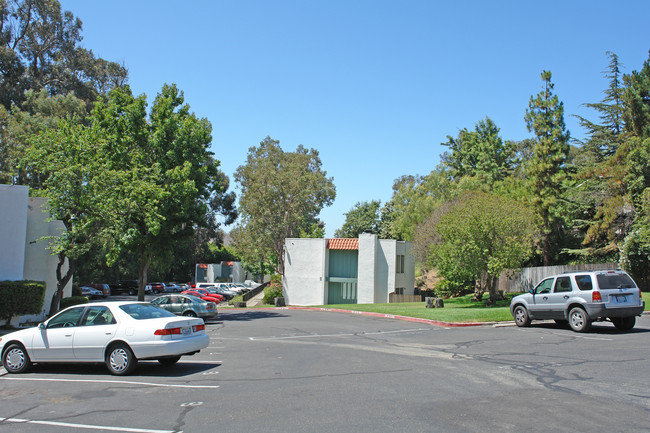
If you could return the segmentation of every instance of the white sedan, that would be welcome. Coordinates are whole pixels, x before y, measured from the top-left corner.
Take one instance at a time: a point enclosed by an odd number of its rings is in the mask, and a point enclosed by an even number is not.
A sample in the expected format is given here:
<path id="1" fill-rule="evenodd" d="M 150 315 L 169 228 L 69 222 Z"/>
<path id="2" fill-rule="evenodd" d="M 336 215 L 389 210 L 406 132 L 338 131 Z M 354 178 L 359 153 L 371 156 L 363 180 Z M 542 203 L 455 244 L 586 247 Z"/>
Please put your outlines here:
<path id="1" fill-rule="evenodd" d="M 179 317 L 165 310 L 147 303 L 137 302 L 105 302 L 71 306 L 36 327 L 10 333 L 0 338 L 0 351 L 4 368 L 10 373 L 23 373 L 34 363 L 101 363 L 105 363 L 111 374 L 126 375 L 135 370 L 138 360 L 155 359 L 165 366 L 175 364 L 181 356 L 195 354 L 209 345 L 209 337 L 205 332 L 205 324 L 201 318 Z"/>

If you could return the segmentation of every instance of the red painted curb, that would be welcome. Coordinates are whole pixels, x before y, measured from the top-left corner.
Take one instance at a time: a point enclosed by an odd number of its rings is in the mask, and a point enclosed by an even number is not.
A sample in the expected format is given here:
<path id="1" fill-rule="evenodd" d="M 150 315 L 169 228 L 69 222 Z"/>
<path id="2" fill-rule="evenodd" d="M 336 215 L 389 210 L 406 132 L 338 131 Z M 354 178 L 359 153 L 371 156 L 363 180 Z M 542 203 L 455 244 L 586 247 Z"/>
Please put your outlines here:
<path id="1" fill-rule="evenodd" d="M 445 322 L 427 319 L 396 315 L 370 312 L 348 310 L 317 307 L 294 307 L 291 306 L 287 307 L 263 308 L 266 309 L 273 309 L 277 310 L 288 309 L 303 310 L 320 311 L 337 312 L 362 315 L 368 315 L 368 316 L 401 320 L 413 322 L 422 323 L 443 327 L 473 327 L 486 325 L 482 322 L 458 323 Z M 247 308 L 245 309 L 237 309 L 240 310 L 250 310 L 255 308 Z"/>

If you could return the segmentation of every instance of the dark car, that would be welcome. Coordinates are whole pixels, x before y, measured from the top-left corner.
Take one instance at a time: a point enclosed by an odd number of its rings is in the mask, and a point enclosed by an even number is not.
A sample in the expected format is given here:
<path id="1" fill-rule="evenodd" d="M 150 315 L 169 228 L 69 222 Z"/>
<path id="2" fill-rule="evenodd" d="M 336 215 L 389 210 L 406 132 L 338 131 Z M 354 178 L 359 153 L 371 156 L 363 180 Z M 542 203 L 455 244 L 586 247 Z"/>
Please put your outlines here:
<path id="1" fill-rule="evenodd" d="M 139 286 L 138 280 L 121 280 L 116 283 L 110 286 L 111 290 L 111 294 L 115 295 L 117 294 L 121 294 L 125 293 L 131 295 L 137 295 Z"/>

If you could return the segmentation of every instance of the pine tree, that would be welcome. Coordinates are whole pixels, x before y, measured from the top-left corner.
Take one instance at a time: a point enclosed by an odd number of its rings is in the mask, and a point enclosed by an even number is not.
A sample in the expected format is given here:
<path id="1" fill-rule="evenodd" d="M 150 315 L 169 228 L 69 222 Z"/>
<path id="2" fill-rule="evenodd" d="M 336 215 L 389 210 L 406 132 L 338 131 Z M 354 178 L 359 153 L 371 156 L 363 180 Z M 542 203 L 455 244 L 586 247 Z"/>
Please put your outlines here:
<path id="1" fill-rule="evenodd" d="M 569 132 L 565 129 L 563 104 L 553 92 L 554 85 L 551 81 L 551 71 L 543 71 L 541 77 L 544 83 L 542 91 L 535 97 L 531 96 L 529 107 L 526 111 L 525 119 L 529 132 L 534 132 L 536 139 L 532 157 L 527 167 L 527 175 L 531 183 L 533 195 L 532 203 L 541 221 L 542 246 L 543 262 L 545 266 L 550 264 L 551 247 L 550 240 L 553 226 L 559 217 L 557 213 L 559 199 L 563 191 L 562 183 L 565 177 L 565 165 L 569 151 Z"/>

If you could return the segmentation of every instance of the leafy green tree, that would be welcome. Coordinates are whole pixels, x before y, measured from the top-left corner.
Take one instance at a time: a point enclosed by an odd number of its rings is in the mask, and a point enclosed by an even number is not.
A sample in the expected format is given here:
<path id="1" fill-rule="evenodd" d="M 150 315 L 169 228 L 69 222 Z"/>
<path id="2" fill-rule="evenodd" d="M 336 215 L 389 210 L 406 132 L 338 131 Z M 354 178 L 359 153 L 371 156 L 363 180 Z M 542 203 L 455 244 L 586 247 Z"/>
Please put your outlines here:
<path id="1" fill-rule="evenodd" d="M 238 254 L 250 264 L 262 262 L 273 268 L 280 274 L 284 273 L 283 253 L 285 238 L 298 237 L 302 231 L 308 231 L 324 206 L 329 206 L 335 198 L 335 188 L 332 178 L 327 178 L 327 173 L 321 169 L 321 161 L 315 149 L 306 150 L 301 144 L 295 152 L 284 152 L 279 145 L 279 141 L 266 137 L 259 146 L 250 148 L 246 164 L 239 167 L 234 176 L 241 188 L 240 207 L 241 222 L 239 226 L 232 232 L 233 240 Z"/>
<path id="2" fill-rule="evenodd" d="M 424 254 L 424 259 L 444 278 L 443 287 L 447 291 L 458 293 L 469 280 L 474 284 L 475 300 L 480 301 L 487 290 L 491 304 L 497 300 L 496 283 L 502 271 L 519 267 L 531 256 L 534 236 L 536 232 L 535 219 L 533 211 L 520 201 L 481 192 L 464 192 L 454 201 L 441 206 L 429 219 L 418 228 L 416 250 Z"/>
<path id="3" fill-rule="evenodd" d="M 81 41 L 82 22 L 69 11 L 62 11 L 60 3 L 55 0 L 1 0 L 0 5 L 0 13 L 2 21 L 0 25 L 0 101 L 8 111 L 13 103 L 20 105 L 24 99 L 24 92 L 29 89 L 37 91 L 44 88 L 52 95 L 74 92 L 76 96 L 90 103 L 95 100 L 98 94 L 105 94 L 113 88 L 124 85 L 127 78 L 127 71 L 122 65 L 95 57 L 91 51 L 78 47 Z"/>
<path id="4" fill-rule="evenodd" d="M 546 267 L 551 263 L 551 238 L 553 227 L 561 217 L 558 213 L 560 199 L 564 191 L 564 182 L 566 178 L 565 165 L 569 152 L 569 134 L 565 127 L 563 104 L 553 92 L 554 85 L 551 81 L 551 71 L 543 71 L 541 77 L 544 83 L 542 91 L 535 97 L 531 96 L 529 107 L 526 111 L 525 119 L 528 130 L 535 133 L 536 139 L 532 157 L 527 166 L 527 172 L 531 182 L 532 202 L 541 222 L 541 242 L 543 262 Z"/>
<path id="5" fill-rule="evenodd" d="M 373 200 L 369 202 L 357 202 L 351 210 L 345 214 L 346 219 L 342 227 L 334 232 L 336 238 L 356 238 L 363 233 L 368 233 L 379 234 L 380 228 L 380 208 L 381 202 L 377 200 Z"/>
<path id="6" fill-rule="evenodd" d="M 222 174 L 208 149 L 211 143 L 211 126 L 206 119 L 200 119 L 190 112 L 183 95 L 174 85 L 165 85 L 154 101 L 148 123 L 146 118 L 144 96 L 134 98 L 128 89 L 113 89 L 107 103 L 98 102 L 93 112 L 92 125 L 104 131 L 107 145 L 101 151 L 107 156 L 105 172 L 106 192 L 103 206 L 107 223 L 102 233 L 109 250 L 109 259 L 113 262 L 125 251 L 132 251 L 137 255 L 139 264 L 139 299 L 143 299 L 148 270 L 155 255 L 171 255 L 170 245 L 192 236 L 195 228 L 210 226 L 212 214 L 210 204 L 218 203 L 222 205 L 233 201 L 216 198 L 226 193 Z M 227 214 L 230 222 L 234 217 L 234 209 L 221 208 L 221 212 Z"/>
<path id="7" fill-rule="evenodd" d="M 515 162 L 515 143 L 510 141 L 504 142 L 499 135 L 499 129 L 491 118 L 487 117 L 477 123 L 473 132 L 466 129 L 460 131 L 456 139 L 448 135 L 448 141 L 441 144 L 450 148 L 451 153 L 445 152 L 441 158 L 444 164 L 449 167 L 452 178 L 456 180 L 466 176 L 476 177 L 479 182 L 490 185 L 497 181 L 503 180 L 511 171 Z"/>
<path id="8" fill-rule="evenodd" d="M 102 185 L 96 180 L 96 175 L 100 168 L 99 162 L 95 157 L 95 148 L 102 140 L 96 130 L 86 128 L 72 118 L 61 122 L 58 128 L 45 129 L 41 134 L 32 135 L 32 145 L 28 149 L 25 159 L 26 164 L 31 164 L 34 172 L 43 176 L 43 189 L 34 191 L 37 195 L 46 197 L 48 209 L 53 219 L 62 221 L 66 230 L 59 235 L 48 237 L 49 247 L 59 258 L 56 271 L 57 287 L 50 304 L 50 314 L 57 313 L 64 288 L 71 279 L 76 269 L 76 260 L 89 250 L 89 239 L 98 233 L 98 221 L 102 217 L 97 206 L 97 199 L 102 197 Z M 65 271 L 66 257 L 68 261 L 68 267 Z"/>

